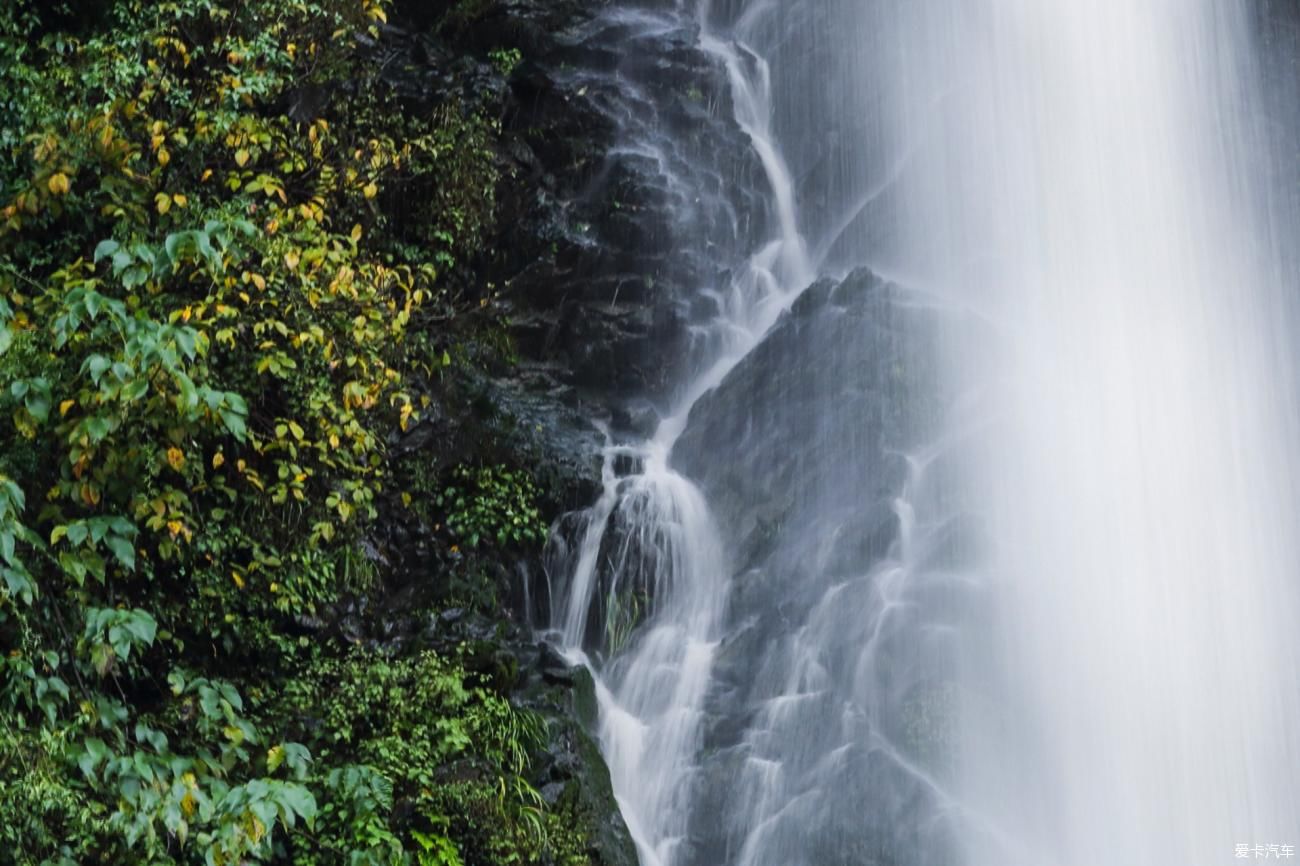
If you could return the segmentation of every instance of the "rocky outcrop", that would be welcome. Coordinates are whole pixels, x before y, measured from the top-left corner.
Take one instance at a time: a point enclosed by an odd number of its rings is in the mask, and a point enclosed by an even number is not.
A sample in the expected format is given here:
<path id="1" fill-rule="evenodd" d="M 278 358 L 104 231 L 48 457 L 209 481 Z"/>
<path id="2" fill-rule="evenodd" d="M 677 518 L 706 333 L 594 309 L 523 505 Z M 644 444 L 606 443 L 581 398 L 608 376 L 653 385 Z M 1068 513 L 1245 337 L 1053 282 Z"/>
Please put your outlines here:
<path id="1" fill-rule="evenodd" d="M 921 391 L 915 386 L 930 376 L 932 363 L 917 332 L 915 319 L 898 308 L 899 290 L 864 269 L 839 282 L 824 279 L 807 289 L 755 350 L 719 386 L 693 407 L 687 427 L 671 455 L 674 466 L 701 486 L 729 536 L 740 541 L 741 567 L 761 559 L 771 535 L 796 533 L 814 498 L 821 509 L 841 507 L 857 514 L 853 536 L 861 549 L 842 552 L 847 560 L 883 555 L 898 533 L 891 503 L 902 485 L 906 469 L 900 446 L 915 441 L 916 413 L 904 409 L 915 402 L 903 397 Z M 863 500 L 876 503 L 863 513 Z"/>
<path id="2" fill-rule="evenodd" d="M 695 22 L 675 12 L 609 7 L 529 48 L 512 82 L 505 124 L 514 137 L 508 156 L 514 176 L 529 179 L 503 198 L 510 233 L 502 242 L 513 252 L 498 263 L 500 279 L 514 306 L 513 328 L 522 354 L 562 368 L 565 382 L 612 404 L 628 397 L 662 398 L 692 360 L 686 329 L 698 312 L 699 289 L 718 284 L 722 265 L 752 243 L 754 228 L 764 224 L 760 201 L 733 201 L 734 191 L 756 189 L 763 173 L 733 118 L 726 72 L 698 48 Z"/>
<path id="3" fill-rule="evenodd" d="M 937 316 L 870 271 L 858 270 L 841 281 L 823 280 L 806 290 L 751 354 L 713 391 L 697 403 L 672 455 L 673 465 L 701 486 L 736 556 L 727 635 L 717 655 L 695 812 L 710 817 L 692 825 L 695 862 L 723 862 L 746 841 L 746 829 L 767 821 L 762 837 L 769 863 L 786 855 L 826 864 L 943 862 L 940 811 L 912 762 L 935 762 L 933 695 L 944 686 L 910 674 L 915 670 L 942 670 L 942 665 L 916 666 L 932 624 L 911 617 L 905 588 L 892 586 L 902 558 L 910 457 L 922 443 L 943 391 L 935 383 Z M 937 827 L 932 839 L 909 836 L 916 826 Z M 746 799 L 761 789 L 773 812 Z M 810 840 L 803 829 L 812 820 L 825 832 Z"/>
<path id="4" fill-rule="evenodd" d="M 697 23 L 667 3 L 632 9 L 595 0 L 504 0 L 475 4 L 399 2 L 389 28 L 370 46 L 385 82 L 412 111 L 433 111 L 458 102 L 466 113 L 498 112 L 502 130 L 496 144 L 498 233 L 462 291 L 507 321 L 494 346 L 464 346 L 472 361 L 426 383 L 420 420 L 389 443 L 398 473 L 436 478 L 464 461 L 526 465 L 542 491 L 547 517 L 590 505 L 598 495 L 602 436 L 591 422 L 603 418 L 615 437 L 643 435 L 656 423 L 653 408 L 696 360 L 689 327 L 713 313 L 702 289 L 725 283 L 723 268 L 753 246 L 767 219 L 763 196 L 737 201 L 735 191 L 761 189 L 764 173 L 733 117 L 727 72 L 697 46 Z M 595 705 L 589 673 L 568 667 L 532 639 L 529 621 L 546 587 L 540 561 L 518 551 L 459 551 L 440 535 L 435 520 L 415 518 L 394 499 L 366 548 L 386 584 L 380 594 L 350 600 L 321 627 L 348 641 L 404 650 L 423 648 L 458 652 L 472 671 L 548 720 L 548 742 L 531 773 L 546 802 L 589 842 L 592 864 L 635 866 L 636 856 L 594 739 Z M 452 608 L 470 580 L 481 602 Z M 331 94 L 303 92 L 302 103 L 329 99 Z"/>

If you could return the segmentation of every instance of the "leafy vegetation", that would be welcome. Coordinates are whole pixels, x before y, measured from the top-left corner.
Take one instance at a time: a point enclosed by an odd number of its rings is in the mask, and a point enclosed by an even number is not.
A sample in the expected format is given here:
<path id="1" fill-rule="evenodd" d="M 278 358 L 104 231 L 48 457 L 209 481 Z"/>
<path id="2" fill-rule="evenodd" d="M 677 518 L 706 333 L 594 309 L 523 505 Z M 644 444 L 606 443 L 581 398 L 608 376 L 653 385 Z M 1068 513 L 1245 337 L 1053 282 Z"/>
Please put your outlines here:
<path id="1" fill-rule="evenodd" d="M 532 480 L 524 473 L 497 467 L 472 468 L 461 466 L 453 470 L 451 483 L 443 487 L 436 500 L 438 506 L 446 511 L 448 529 L 472 548 L 488 542 L 503 546 L 537 545 L 544 541 L 546 529 L 537 504 L 538 493 Z"/>
<path id="2" fill-rule="evenodd" d="M 346 597 L 367 592 L 377 574 L 360 547 L 390 485 L 389 437 L 418 423 L 431 385 L 455 374 L 465 335 L 499 326 L 469 267 L 494 230 L 497 126 L 489 103 L 463 99 L 415 112 L 383 80 L 365 46 L 382 46 L 387 0 L 193 0 L 54 3 L 19 0 L 0 9 L 0 347 L 0 842 L 23 863 L 485 864 L 583 861 L 580 847 L 526 779 L 530 756 L 542 736 L 541 723 L 455 657 L 353 650 L 304 628 Z M 462 544 L 529 550 L 543 538 L 536 489 L 523 471 L 496 465 L 463 467 L 415 492 L 445 502 L 445 522 Z M 482 62 L 505 76 L 521 61 L 517 50 L 498 49 Z"/>

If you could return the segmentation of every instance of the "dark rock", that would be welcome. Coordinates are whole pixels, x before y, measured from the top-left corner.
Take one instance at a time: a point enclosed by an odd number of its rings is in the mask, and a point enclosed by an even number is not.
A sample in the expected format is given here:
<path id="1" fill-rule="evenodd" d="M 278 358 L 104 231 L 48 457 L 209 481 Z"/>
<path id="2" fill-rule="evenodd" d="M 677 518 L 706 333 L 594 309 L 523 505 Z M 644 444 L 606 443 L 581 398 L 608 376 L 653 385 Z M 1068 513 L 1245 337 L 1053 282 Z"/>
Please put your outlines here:
<path id="1" fill-rule="evenodd" d="M 907 471 L 900 447 L 916 441 L 918 417 L 902 408 L 916 403 L 902 398 L 933 375 L 924 323 L 897 307 L 898 290 L 863 269 L 838 282 L 823 279 L 806 290 L 760 344 L 718 387 L 696 404 L 672 455 L 673 464 L 702 487 L 730 537 L 737 539 L 742 567 L 757 561 L 778 539 L 801 530 L 800 521 L 842 511 L 844 545 L 858 544 L 862 551 L 884 552 L 898 531 L 891 507 Z M 811 516 L 804 506 L 815 492 L 820 512 Z"/>
<path id="2" fill-rule="evenodd" d="M 937 317 L 903 303 L 903 291 L 862 269 L 840 281 L 820 280 L 803 293 L 757 346 L 716 388 L 695 405 L 670 460 L 702 488 L 736 557 L 727 635 L 716 656 L 706 727 L 691 842 L 697 862 L 723 862 L 742 840 L 728 836 L 729 817 L 750 808 L 733 799 L 754 754 L 753 733 L 771 728 L 772 685 L 788 682 L 796 652 L 789 643 L 806 628 L 818 629 L 817 671 L 840 689 L 811 689 L 783 708 L 783 736 L 806 736 L 808 743 L 852 743 L 828 765 L 825 754 L 793 747 L 774 756 L 792 780 L 810 772 L 825 773 L 836 799 L 792 796 L 790 809 L 809 809 L 827 840 L 810 840 L 798 854 L 819 863 L 893 863 L 908 850 L 933 850 L 908 837 L 908 816 L 937 811 L 928 791 L 877 748 L 867 730 L 839 740 L 847 707 L 827 704 L 839 694 L 855 694 L 865 707 L 862 722 L 888 738 L 931 731 L 931 704 L 894 700 L 894 691 L 907 692 L 918 643 L 908 604 L 884 622 L 872 639 L 878 677 L 860 697 L 853 687 L 863 675 L 861 630 L 837 618 L 866 616 L 880 607 L 874 567 L 898 555 L 902 529 L 897 502 L 910 475 L 904 452 L 929 438 L 929 423 L 938 410 L 917 395 L 943 400 L 936 379 Z M 910 718 L 894 718 L 896 706 L 910 707 Z M 787 848 L 799 834 L 793 830 L 782 838 Z"/>
<path id="3" fill-rule="evenodd" d="M 594 738 L 597 714 L 594 684 L 588 668 L 569 666 L 552 646 L 532 644 L 529 651 L 537 657 L 533 677 L 526 679 L 515 692 L 521 703 L 542 715 L 548 722 L 548 741 L 542 753 L 536 757 L 533 768 L 534 782 L 549 805 L 589 837 L 592 862 L 606 866 L 637 866 L 635 847 L 619 812 L 607 770 Z M 546 675 L 563 670 L 567 675 L 556 680 Z"/>
<path id="4" fill-rule="evenodd" d="M 543 680 L 552 685 L 573 686 L 576 682 L 576 672 L 580 669 L 571 665 L 548 643 L 542 643 L 540 651 L 539 666 Z"/>
<path id="5" fill-rule="evenodd" d="M 697 48 L 697 21 L 674 4 L 655 0 L 633 15 L 600 0 L 491 0 L 477 5 L 397 0 L 391 26 L 360 48 L 374 57 L 382 81 L 412 113 L 459 107 L 464 112 L 499 113 L 503 132 L 496 157 L 502 180 L 496 192 L 500 231 L 475 269 L 478 282 L 499 289 L 498 313 L 508 317 L 511 363 L 494 360 L 424 383 L 428 399 L 418 422 L 388 442 L 394 460 L 435 477 L 468 460 L 527 466 L 542 488 L 547 517 L 589 505 L 600 492 L 603 435 L 591 421 L 605 419 L 614 443 L 647 437 L 659 421 L 657 406 L 702 358 L 688 329 L 718 312 L 700 290 L 722 284 L 729 268 L 769 232 L 762 167 L 733 118 L 730 85 L 722 64 Z M 369 606 L 341 606 L 343 639 L 408 650 L 459 651 L 469 671 L 548 719 L 548 743 L 533 768 L 546 800 L 592 840 L 591 863 L 636 866 L 636 854 L 595 741 L 597 700 L 591 674 L 532 641 L 523 625 L 551 604 L 542 561 L 505 552 L 451 551 L 445 537 L 390 502 L 365 551 L 382 574 L 379 598 Z M 473 572 L 504 602 L 497 611 L 469 601 L 432 619 L 421 612 L 451 601 L 451 582 Z M 487 52 L 517 47 L 524 58 L 506 80 L 488 59 Z M 331 94 L 305 91 L 295 96 L 299 114 L 313 114 Z M 629 453 L 616 462 L 619 475 L 639 472 L 639 460 Z M 764 519 L 776 527 L 780 509 Z"/>
<path id="6" fill-rule="evenodd" d="M 724 249 L 747 249 L 763 226 L 762 211 L 750 222 L 737 219 L 736 191 L 761 185 L 762 170 L 733 118 L 726 70 L 696 46 L 696 22 L 674 10 L 632 16 L 611 8 L 546 37 L 532 33 L 525 65 L 511 80 L 506 129 L 520 140 L 507 149 L 515 173 L 534 181 L 518 194 L 507 191 L 500 197 L 512 232 L 505 245 L 517 253 L 500 260 L 497 279 L 521 305 L 514 330 L 522 352 L 562 367 L 569 383 L 596 394 L 664 395 L 692 360 L 685 334 L 697 287 L 709 284 Z M 699 238 L 712 238 L 713 249 L 702 250 Z"/>

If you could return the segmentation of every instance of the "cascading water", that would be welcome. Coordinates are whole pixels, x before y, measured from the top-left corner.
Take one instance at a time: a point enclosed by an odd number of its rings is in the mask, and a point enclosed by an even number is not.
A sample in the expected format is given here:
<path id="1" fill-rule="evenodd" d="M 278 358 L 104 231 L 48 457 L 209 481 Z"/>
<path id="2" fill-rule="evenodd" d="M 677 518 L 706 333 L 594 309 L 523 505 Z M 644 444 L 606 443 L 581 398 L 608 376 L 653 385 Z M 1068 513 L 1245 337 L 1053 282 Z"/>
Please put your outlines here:
<path id="1" fill-rule="evenodd" d="M 763 166 L 770 236 L 717 289 L 702 289 L 715 314 L 697 324 L 697 370 L 649 440 L 609 442 L 602 496 L 568 536 L 551 623 L 573 659 L 599 648 L 600 739 L 644 866 L 903 864 L 1210 864 L 1300 843 L 1300 641 L 1293 637 L 1300 607 L 1300 382 L 1297 378 L 1298 271 L 1297 68 L 1284 37 L 1300 12 L 1261 1 L 1221 0 L 722 0 L 695 10 L 636 11 L 638 26 L 698 28 L 695 47 L 727 70 L 735 115 Z"/>
<path id="2" fill-rule="evenodd" d="M 722 538 L 700 490 L 669 466 L 669 456 L 696 402 L 728 373 L 752 348 L 813 275 L 795 215 L 793 182 L 771 138 L 770 74 L 765 61 L 737 43 L 720 41 L 702 32 L 699 48 L 724 66 L 730 82 L 737 123 L 753 143 L 772 191 L 777 235 L 755 252 L 721 288 L 703 290 L 714 299 L 716 314 L 696 327 L 703 365 L 648 441 L 606 447 L 602 497 L 583 517 L 579 544 L 569 557 L 558 557 L 570 572 L 551 620 L 560 627 L 559 640 L 575 660 L 585 660 L 584 645 L 618 642 L 619 619 L 626 627 L 645 617 L 632 644 L 600 672 L 596 687 L 600 708 L 600 740 L 619 802 L 644 866 L 677 864 L 690 819 L 692 781 L 714 653 L 722 637 L 730 566 Z M 695 20 L 679 9 L 669 13 L 635 12 L 624 20 L 649 29 L 695 28 Z M 617 466 L 629 460 L 637 471 L 621 476 Z M 606 614 L 592 635 L 593 608 Z"/>
<path id="3" fill-rule="evenodd" d="M 1300 488 L 1294 342 L 1296 274 L 1284 270 L 1278 232 L 1299 228 L 1275 196 L 1294 197 L 1296 164 L 1278 164 L 1260 113 L 1249 3 L 1134 2 L 1012 2 L 959 22 L 922 56 L 946 87 L 930 142 L 919 146 L 916 169 L 930 174 L 907 194 L 899 253 L 919 260 L 936 248 L 925 278 L 947 295 L 967 297 L 1001 326 L 989 352 L 956 355 L 966 381 L 984 383 L 992 425 L 983 433 L 970 479 L 985 501 L 992 554 L 982 565 L 991 607 L 965 654 L 962 799 L 988 830 L 966 838 L 976 864 L 1217 863 L 1235 857 L 1236 845 L 1296 845 L 1300 829 L 1300 648 L 1289 625 L 1300 612 Z"/>

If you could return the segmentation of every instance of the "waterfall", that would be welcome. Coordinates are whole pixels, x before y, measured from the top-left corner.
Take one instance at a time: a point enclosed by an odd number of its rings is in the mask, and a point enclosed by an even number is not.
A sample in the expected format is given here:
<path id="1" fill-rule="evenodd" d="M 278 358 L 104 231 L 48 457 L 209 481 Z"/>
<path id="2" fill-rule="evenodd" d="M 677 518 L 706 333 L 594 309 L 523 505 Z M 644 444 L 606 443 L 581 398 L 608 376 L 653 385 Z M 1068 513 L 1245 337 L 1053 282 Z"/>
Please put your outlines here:
<path id="1" fill-rule="evenodd" d="M 796 217 L 794 184 L 771 133 L 771 75 L 766 61 L 735 39 L 718 39 L 702 24 L 705 15 L 689 16 L 681 8 L 668 13 L 610 13 L 624 24 L 655 30 L 686 28 L 696 31 L 698 48 L 726 70 L 737 122 L 760 159 L 776 214 L 775 234 L 747 257 L 725 284 L 705 290 L 716 298 L 716 314 L 698 326 L 707 351 L 698 369 L 647 441 L 608 444 L 604 455 L 602 496 L 583 517 L 578 548 L 559 567 L 569 571 L 552 620 L 559 630 L 557 638 L 573 660 L 588 663 L 584 648 L 594 643 L 623 651 L 597 673 L 596 687 L 600 713 L 600 742 L 610 769 L 613 788 L 644 866 L 671 866 L 679 861 L 691 816 L 693 778 L 713 657 L 722 638 L 730 567 L 723 540 L 701 491 L 669 465 L 669 456 L 695 404 L 747 355 L 814 275 Z M 627 647 L 620 647 L 619 627 L 640 629 Z M 592 610 L 604 608 L 605 618 L 592 635 Z M 637 468 L 628 475 L 617 469 L 626 461 Z"/>
<path id="2" fill-rule="evenodd" d="M 1012 2 L 960 23 L 920 55 L 947 92 L 936 96 L 937 120 L 902 111 L 935 139 L 918 145 L 914 171 L 928 175 L 907 193 L 899 255 L 930 260 L 925 279 L 943 294 L 977 306 L 999 327 L 980 352 L 955 352 L 953 376 L 982 385 L 990 424 L 976 447 L 969 479 L 984 501 L 991 553 L 974 567 L 988 592 L 988 619 L 973 625 L 965 655 L 961 800 L 989 831 L 966 838 L 975 864 L 1218 863 L 1235 856 L 1236 846 L 1294 844 L 1300 829 L 1300 786 L 1289 769 L 1300 756 L 1300 648 L 1289 625 L 1300 611 L 1300 508 L 1294 291 L 1300 287 L 1277 244 L 1299 226 L 1274 200 L 1273 183 L 1294 196 L 1295 163 L 1279 165 L 1264 126 L 1249 3 L 1134 2 Z"/>
<path id="3" fill-rule="evenodd" d="M 1239 0 L 720 0 L 694 8 L 612 9 L 626 26 L 680 30 L 728 76 L 733 116 L 759 161 L 767 238 L 722 265 L 723 280 L 699 289 L 710 313 L 695 321 L 696 361 L 649 437 L 608 436 L 601 498 L 572 524 L 556 558 L 551 638 L 596 673 L 602 750 L 644 866 L 848 866 L 852 864 L 1211 864 L 1300 844 L 1300 508 L 1300 355 L 1294 335 L 1300 323 L 1300 182 L 1294 141 L 1300 132 L 1294 8 Z"/>

